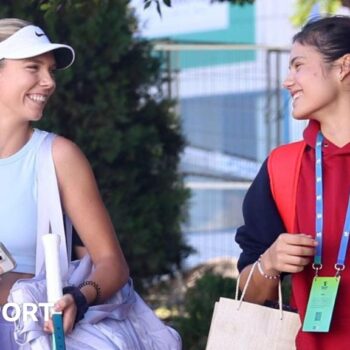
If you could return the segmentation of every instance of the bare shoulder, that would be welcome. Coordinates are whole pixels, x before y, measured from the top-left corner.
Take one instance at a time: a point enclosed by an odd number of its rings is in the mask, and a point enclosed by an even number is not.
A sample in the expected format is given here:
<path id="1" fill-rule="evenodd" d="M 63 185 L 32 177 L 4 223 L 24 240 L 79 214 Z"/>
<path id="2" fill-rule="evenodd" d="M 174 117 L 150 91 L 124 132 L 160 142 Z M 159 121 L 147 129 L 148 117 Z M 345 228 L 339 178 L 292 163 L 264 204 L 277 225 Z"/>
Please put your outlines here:
<path id="1" fill-rule="evenodd" d="M 61 136 L 57 136 L 54 140 L 53 145 L 53 150 L 52 150 L 54 162 L 58 177 L 60 183 L 65 179 L 76 179 L 80 177 L 86 178 L 86 176 L 90 178 L 92 175 L 92 170 L 89 162 L 84 154 L 76 144 L 68 139 Z"/>
<path id="2" fill-rule="evenodd" d="M 63 205 L 73 222 L 77 225 L 77 211 L 87 212 L 87 208 L 83 205 L 87 203 L 102 206 L 101 200 L 95 177 L 89 162 L 78 146 L 73 142 L 61 136 L 57 136 L 53 142 L 53 157 L 58 183 Z"/>
<path id="3" fill-rule="evenodd" d="M 66 138 L 61 136 L 57 136 L 54 140 L 53 145 L 53 155 L 55 162 L 60 163 L 68 161 L 76 160 L 78 158 L 85 158 L 84 154 L 76 144 L 70 140 Z"/>

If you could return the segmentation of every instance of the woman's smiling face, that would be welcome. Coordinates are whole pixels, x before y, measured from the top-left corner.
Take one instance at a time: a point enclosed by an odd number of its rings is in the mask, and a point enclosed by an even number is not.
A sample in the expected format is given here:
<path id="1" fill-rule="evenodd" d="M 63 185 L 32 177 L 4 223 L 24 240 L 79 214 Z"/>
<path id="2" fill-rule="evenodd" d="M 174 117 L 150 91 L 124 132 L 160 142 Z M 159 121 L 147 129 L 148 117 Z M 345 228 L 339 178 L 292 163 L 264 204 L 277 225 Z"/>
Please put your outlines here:
<path id="1" fill-rule="evenodd" d="M 5 59 L 2 63 L 0 70 L 0 117 L 5 116 L 21 120 L 32 121 L 39 120 L 42 116 L 44 108 L 49 98 L 53 93 L 55 89 L 55 81 L 53 76 L 53 72 L 55 68 L 55 60 L 53 54 L 50 52 L 32 58 L 15 60 L 13 59 Z"/>
<path id="2" fill-rule="evenodd" d="M 290 58 L 290 71 L 283 84 L 289 91 L 293 100 L 293 116 L 297 119 L 318 119 L 324 115 L 324 112 L 331 111 L 333 106 L 337 103 L 339 92 L 339 80 L 336 72 L 335 65 L 325 62 L 322 55 L 312 46 L 305 45 L 295 42 L 292 48 Z"/>

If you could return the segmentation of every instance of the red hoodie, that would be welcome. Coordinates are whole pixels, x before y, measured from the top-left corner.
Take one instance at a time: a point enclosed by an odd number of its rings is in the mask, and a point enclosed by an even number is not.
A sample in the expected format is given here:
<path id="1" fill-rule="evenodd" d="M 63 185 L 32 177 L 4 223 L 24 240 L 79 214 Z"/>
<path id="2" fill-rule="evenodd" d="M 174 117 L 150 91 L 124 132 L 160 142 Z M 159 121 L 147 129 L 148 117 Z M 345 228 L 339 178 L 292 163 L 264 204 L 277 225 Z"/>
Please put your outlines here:
<path id="1" fill-rule="evenodd" d="M 320 276 L 335 276 L 334 266 L 336 262 L 345 220 L 346 210 L 350 192 L 350 143 L 340 148 L 325 139 L 323 147 L 323 203 L 324 207 L 322 269 L 319 273 Z M 318 350 L 327 349 L 346 350 L 350 349 L 350 271 L 349 246 L 345 263 L 346 267 L 342 274 L 331 325 L 329 333 L 312 333 L 300 331 L 297 340 L 297 350 Z M 296 215 L 296 224 L 297 232 L 315 235 L 315 140 L 320 127 L 317 122 L 311 121 L 309 125 L 304 132 L 304 139 L 307 144 L 302 160 L 296 200 L 297 204 Z M 314 272 L 310 265 L 302 272 L 292 276 L 293 303 L 299 311 L 302 321 L 304 317 Z"/>

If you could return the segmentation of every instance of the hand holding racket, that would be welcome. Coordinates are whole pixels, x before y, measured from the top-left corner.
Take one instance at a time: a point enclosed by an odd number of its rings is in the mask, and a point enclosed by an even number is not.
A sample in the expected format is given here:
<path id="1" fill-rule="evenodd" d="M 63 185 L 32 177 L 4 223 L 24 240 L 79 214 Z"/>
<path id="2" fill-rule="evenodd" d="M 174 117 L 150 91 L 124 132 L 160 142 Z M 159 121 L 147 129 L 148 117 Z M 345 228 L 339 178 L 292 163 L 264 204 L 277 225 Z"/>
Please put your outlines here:
<path id="1" fill-rule="evenodd" d="M 47 293 L 47 298 L 49 303 L 56 303 L 62 296 L 62 286 L 60 266 L 59 248 L 60 242 L 60 238 L 58 234 L 47 234 L 42 236 L 45 258 L 46 273 Z M 53 350 L 66 350 L 65 343 L 62 312 L 59 312 L 52 310 L 53 334 L 52 340 L 53 344 Z"/>

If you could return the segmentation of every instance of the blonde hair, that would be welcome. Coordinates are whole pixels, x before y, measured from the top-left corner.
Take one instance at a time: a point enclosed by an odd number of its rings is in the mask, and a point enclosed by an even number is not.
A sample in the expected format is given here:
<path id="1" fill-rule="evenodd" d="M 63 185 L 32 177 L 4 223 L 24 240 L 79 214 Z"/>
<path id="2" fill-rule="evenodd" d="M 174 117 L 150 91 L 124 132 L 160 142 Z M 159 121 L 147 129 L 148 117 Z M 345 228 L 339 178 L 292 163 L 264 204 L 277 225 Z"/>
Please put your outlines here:
<path id="1" fill-rule="evenodd" d="M 0 42 L 4 41 L 5 40 L 19 30 L 26 26 L 31 25 L 31 23 L 27 21 L 15 18 L 2 18 L 4 19 L 0 19 Z M 4 67 L 3 66 L 3 60 L 0 60 L 0 68 Z"/>
<path id="2" fill-rule="evenodd" d="M 0 19 L 0 42 L 3 41 L 25 26 L 31 25 L 31 23 L 27 21 L 15 18 L 2 18 L 4 19 Z"/>

